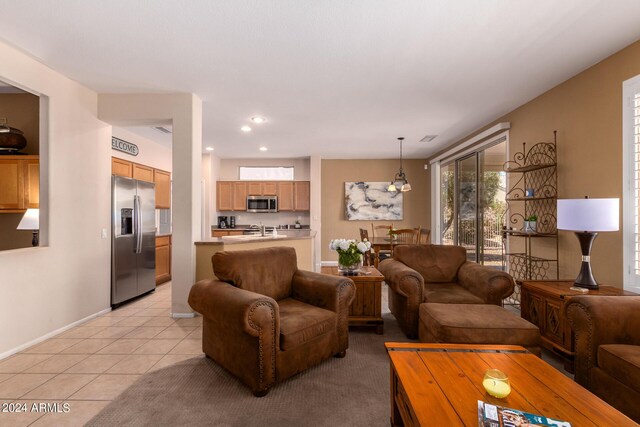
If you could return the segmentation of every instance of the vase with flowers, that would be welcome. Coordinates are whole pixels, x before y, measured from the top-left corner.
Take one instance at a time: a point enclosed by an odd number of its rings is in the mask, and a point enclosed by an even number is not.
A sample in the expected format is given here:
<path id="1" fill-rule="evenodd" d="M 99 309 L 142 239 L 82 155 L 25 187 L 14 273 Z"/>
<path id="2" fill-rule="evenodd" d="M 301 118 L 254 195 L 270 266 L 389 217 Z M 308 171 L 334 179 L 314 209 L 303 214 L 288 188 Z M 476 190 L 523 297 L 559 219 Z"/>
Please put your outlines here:
<path id="1" fill-rule="evenodd" d="M 330 242 L 330 249 L 338 252 L 339 271 L 345 275 L 356 275 L 362 263 L 362 254 L 370 250 L 371 246 L 370 242 L 366 241 L 359 242 L 352 239 L 335 239 Z"/>

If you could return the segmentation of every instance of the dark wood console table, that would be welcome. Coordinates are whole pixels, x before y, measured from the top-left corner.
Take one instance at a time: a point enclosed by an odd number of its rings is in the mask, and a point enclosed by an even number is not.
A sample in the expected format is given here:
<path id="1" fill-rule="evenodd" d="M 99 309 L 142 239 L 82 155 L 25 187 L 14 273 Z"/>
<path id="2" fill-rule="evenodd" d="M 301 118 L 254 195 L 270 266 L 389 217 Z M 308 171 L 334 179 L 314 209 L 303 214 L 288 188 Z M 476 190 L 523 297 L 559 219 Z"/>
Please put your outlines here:
<path id="1" fill-rule="evenodd" d="M 525 281 L 519 281 L 521 288 L 521 317 L 538 326 L 540 330 L 543 347 L 563 357 L 566 371 L 573 372 L 573 360 L 575 355 L 572 331 L 564 316 L 564 306 L 572 296 L 581 295 L 598 295 L 615 296 L 638 295 L 634 293 L 610 286 L 601 286 L 596 290 L 590 290 L 586 293 L 570 290 L 574 285 L 573 281 Z"/>

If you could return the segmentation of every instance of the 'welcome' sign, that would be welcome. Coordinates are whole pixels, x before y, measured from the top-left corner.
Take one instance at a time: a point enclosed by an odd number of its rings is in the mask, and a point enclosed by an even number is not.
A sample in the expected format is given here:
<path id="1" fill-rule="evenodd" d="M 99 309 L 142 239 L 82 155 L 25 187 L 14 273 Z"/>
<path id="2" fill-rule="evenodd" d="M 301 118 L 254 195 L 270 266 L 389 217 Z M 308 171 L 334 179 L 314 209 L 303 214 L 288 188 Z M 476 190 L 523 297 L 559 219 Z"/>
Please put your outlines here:
<path id="1" fill-rule="evenodd" d="M 120 139 L 112 136 L 112 149 L 116 150 L 135 156 L 137 156 L 139 152 L 138 146 L 134 144 Z"/>

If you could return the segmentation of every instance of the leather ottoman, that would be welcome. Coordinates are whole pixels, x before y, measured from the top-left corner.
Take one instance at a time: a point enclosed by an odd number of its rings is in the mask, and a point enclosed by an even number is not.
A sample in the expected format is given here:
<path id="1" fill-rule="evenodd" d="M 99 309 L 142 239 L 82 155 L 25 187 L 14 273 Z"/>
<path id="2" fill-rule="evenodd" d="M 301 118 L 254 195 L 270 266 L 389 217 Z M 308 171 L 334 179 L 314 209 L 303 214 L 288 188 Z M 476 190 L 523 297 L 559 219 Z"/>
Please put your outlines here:
<path id="1" fill-rule="evenodd" d="M 538 327 L 503 308 L 495 305 L 475 304 L 422 303 L 419 308 L 419 341 L 430 343 L 488 344 L 509 345 L 521 345 L 535 355 L 540 356 L 540 333 Z"/>

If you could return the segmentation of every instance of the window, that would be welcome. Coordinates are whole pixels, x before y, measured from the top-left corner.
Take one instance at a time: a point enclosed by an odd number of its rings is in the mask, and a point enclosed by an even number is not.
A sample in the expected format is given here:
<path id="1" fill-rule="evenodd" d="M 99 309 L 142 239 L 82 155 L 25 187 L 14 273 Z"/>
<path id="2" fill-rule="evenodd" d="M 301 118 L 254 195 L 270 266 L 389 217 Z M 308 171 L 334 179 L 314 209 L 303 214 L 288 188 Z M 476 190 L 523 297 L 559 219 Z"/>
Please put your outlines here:
<path id="1" fill-rule="evenodd" d="M 640 292 L 640 151 L 640 75 L 623 82 L 623 214 L 623 258 L 624 278 L 624 288 L 629 291 Z"/>
<path id="2" fill-rule="evenodd" d="M 252 180 L 281 181 L 294 180 L 294 167 L 255 167 L 239 166 L 239 180 Z"/>

